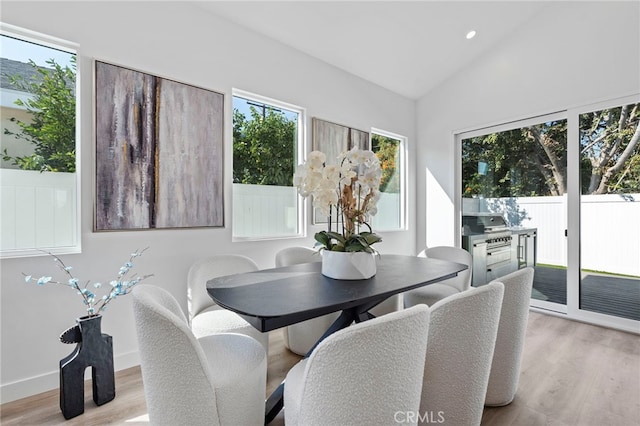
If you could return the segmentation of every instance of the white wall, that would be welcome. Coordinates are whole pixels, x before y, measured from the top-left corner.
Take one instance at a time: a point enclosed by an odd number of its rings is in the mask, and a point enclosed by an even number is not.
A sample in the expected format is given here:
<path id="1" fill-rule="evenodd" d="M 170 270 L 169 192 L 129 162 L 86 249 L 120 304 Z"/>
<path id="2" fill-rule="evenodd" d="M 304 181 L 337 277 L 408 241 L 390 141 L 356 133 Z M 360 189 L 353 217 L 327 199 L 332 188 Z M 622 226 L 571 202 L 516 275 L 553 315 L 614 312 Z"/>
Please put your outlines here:
<path id="1" fill-rule="evenodd" d="M 417 188 L 418 247 L 454 244 L 454 229 L 455 159 L 454 132 L 468 130 L 558 111 L 574 106 L 640 93 L 640 4 L 636 2 L 549 2 L 548 6 L 537 16 L 491 51 L 418 101 L 416 114 L 418 139 Z"/>
<path id="2" fill-rule="evenodd" d="M 274 254 L 278 249 L 292 245 L 312 245 L 313 227 L 306 239 L 231 243 L 231 91 L 234 87 L 307 108 L 307 130 L 313 116 L 363 129 L 376 128 L 409 137 L 408 158 L 415 158 L 415 103 L 298 52 L 208 14 L 190 4 L 175 2 L 24 2 L 2 1 L 2 21 L 80 44 L 79 60 L 82 94 L 81 102 L 82 150 L 82 254 L 65 256 L 65 260 L 80 279 L 107 280 L 114 276 L 131 251 L 137 248 L 151 247 L 135 265 L 140 274 L 155 273 L 149 282 L 171 290 L 186 311 L 186 278 L 188 267 L 198 258 L 222 253 L 241 253 L 253 258 L 261 268 L 274 267 Z M 93 195 L 92 62 L 94 58 L 225 93 L 225 228 L 92 233 Z M 66 288 L 27 286 L 22 279 L 22 272 L 36 275 L 54 271 L 51 258 L 21 258 L 1 261 L 1 368 L 2 402 L 58 387 L 58 361 L 72 351 L 72 346 L 60 343 L 57 336 L 84 312 L 79 297 Z M 138 363 L 136 340 L 130 297 L 114 301 L 103 319 L 103 331 L 113 335 L 116 370 Z M 382 253 L 415 254 L 415 201 L 408 205 L 410 231 L 385 233 L 379 248 Z M 415 182 L 415 166 L 409 164 L 409 183 Z M 410 183 L 409 200 L 415 200 L 415 187 Z"/>

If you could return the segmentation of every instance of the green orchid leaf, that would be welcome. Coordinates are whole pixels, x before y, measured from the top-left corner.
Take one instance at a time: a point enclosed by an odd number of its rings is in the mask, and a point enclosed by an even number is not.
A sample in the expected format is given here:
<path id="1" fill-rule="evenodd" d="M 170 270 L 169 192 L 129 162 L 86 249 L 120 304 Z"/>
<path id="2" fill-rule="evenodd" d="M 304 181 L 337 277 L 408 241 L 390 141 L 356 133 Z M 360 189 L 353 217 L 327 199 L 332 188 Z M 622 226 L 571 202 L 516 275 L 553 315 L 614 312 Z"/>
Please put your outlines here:
<path id="1" fill-rule="evenodd" d="M 367 232 L 365 233 L 361 233 L 360 235 L 364 238 L 368 245 L 371 245 L 378 242 L 382 241 L 382 239 L 379 235 L 372 233 Z"/>
<path id="2" fill-rule="evenodd" d="M 336 240 L 340 243 L 345 244 L 347 240 L 346 239 L 342 234 L 336 232 L 332 232 L 322 231 L 324 232 L 331 238 Z"/>
<path id="3" fill-rule="evenodd" d="M 315 234 L 314 237 L 317 242 L 326 247 L 329 248 L 330 242 L 330 238 L 327 234 L 326 231 L 322 231 Z"/>

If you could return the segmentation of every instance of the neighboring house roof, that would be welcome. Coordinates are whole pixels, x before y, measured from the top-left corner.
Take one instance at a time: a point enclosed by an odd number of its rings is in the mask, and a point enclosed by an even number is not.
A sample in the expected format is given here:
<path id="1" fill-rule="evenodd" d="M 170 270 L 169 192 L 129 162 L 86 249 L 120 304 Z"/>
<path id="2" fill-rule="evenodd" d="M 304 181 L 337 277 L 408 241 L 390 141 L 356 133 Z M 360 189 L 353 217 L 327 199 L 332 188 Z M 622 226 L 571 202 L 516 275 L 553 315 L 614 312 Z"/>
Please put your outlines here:
<path id="1" fill-rule="evenodd" d="M 28 63 L 16 61 L 6 58 L 0 58 L 0 88 L 5 89 L 20 90 L 12 85 L 9 76 L 13 76 L 18 75 L 22 76 L 25 81 L 31 81 L 34 79 L 41 80 L 41 74 L 39 73 Z"/>

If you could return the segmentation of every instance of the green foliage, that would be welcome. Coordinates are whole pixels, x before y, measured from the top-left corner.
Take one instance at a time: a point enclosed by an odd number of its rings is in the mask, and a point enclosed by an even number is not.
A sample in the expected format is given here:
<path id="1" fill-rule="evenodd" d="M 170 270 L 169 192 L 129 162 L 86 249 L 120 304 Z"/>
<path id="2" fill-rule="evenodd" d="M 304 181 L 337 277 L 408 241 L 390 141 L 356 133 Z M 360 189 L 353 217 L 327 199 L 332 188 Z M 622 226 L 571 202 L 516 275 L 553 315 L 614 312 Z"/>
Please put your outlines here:
<path id="1" fill-rule="evenodd" d="M 531 128 L 521 128 L 477 137 L 463 140 L 463 157 L 462 161 L 463 181 L 463 196 L 468 197 L 477 194 L 481 194 L 486 197 L 507 197 L 549 195 L 557 191 L 553 180 L 550 181 L 542 170 L 549 162 L 545 157 L 544 151 L 536 146 L 537 142 L 533 138 Z M 563 158 L 562 146 L 565 139 L 559 141 L 551 140 L 559 133 L 557 129 L 565 126 L 567 122 L 553 122 L 536 126 L 536 134 L 547 135 L 548 141 L 556 147 L 554 154 Z M 565 164 L 565 160 L 560 160 L 560 164 Z M 481 165 L 485 165 L 483 171 Z"/>
<path id="2" fill-rule="evenodd" d="M 32 117 L 31 122 L 24 122 L 13 117 L 9 120 L 19 125 L 20 131 L 15 133 L 5 128 L 3 134 L 12 135 L 26 143 L 34 144 L 35 148 L 32 155 L 20 157 L 12 157 L 4 150 L 3 154 L 4 161 L 11 161 L 22 169 L 58 172 L 75 172 L 75 160 L 76 134 L 75 129 L 76 117 L 76 102 L 75 87 L 76 67 L 75 56 L 71 58 L 71 66 L 62 67 L 52 59 L 46 61 L 53 69 L 38 67 L 31 59 L 28 64 L 37 72 L 37 77 L 27 81 L 21 76 L 8 76 L 12 85 L 18 90 L 30 93 L 34 97 L 30 99 L 19 99 L 15 101 L 16 105 L 25 107 Z"/>
<path id="3" fill-rule="evenodd" d="M 326 231 L 322 231 L 315 234 L 315 239 L 318 245 L 327 250 L 345 252 L 361 252 L 376 253 L 375 249 L 371 246 L 376 243 L 382 241 L 381 237 L 374 233 L 370 232 L 362 232 L 358 234 L 351 234 L 346 238 L 341 234 L 337 232 Z"/>
<path id="4" fill-rule="evenodd" d="M 375 152 L 380 162 L 382 172 L 382 176 L 380 184 L 380 191 L 386 193 L 400 193 L 400 183 L 398 166 L 400 144 L 399 140 L 383 136 L 376 134 L 372 134 L 372 151 Z"/>
<path id="5" fill-rule="evenodd" d="M 504 197 L 560 195 L 566 193 L 567 120 L 559 120 L 523 128 L 500 132 L 463 140 L 462 159 L 462 197 L 481 195 L 488 198 Z M 631 193 L 640 192 L 640 132 L 638 128 L 640 120 L 640 104 L 633 104 L 580 115 L 580 173 L 582 194 Z M 486 164 L 486 173 L 481 173 L 480 163 Z"/>
<path id="6" fill-rule="evenodd" d="M 296 136 L 297 124 L 296 120 L 290 120 L 281 112 L 265 107 L 264 114 L 258 112 L 253 105 L 250 109 L 252 117 L 248 118 L 236 109 L 233 115 L 233 183 L 287 186 L 293 186 L 294 162 L 294 156 L 297 138 Z"/>

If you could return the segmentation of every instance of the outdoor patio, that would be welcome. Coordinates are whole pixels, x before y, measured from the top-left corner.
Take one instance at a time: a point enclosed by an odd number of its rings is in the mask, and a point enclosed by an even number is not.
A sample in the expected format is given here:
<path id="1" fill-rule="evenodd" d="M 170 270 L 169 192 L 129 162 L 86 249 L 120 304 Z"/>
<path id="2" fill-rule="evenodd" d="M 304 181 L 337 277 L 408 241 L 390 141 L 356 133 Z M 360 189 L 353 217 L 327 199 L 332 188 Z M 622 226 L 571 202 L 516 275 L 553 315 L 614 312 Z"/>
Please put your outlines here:
<path id="1" fill-rule="evenodd" d="M 629 278 L 617 276 L 602 275 L 588 272 L 582 272 L 582 280 L 580 301 L 581 309 L 640 321 L 640 279 Z M 566 283 L 566 269 L 541 266 L 536 266 L 535 271 L 532 298 L 566 305 L 567 300 Z"/>

